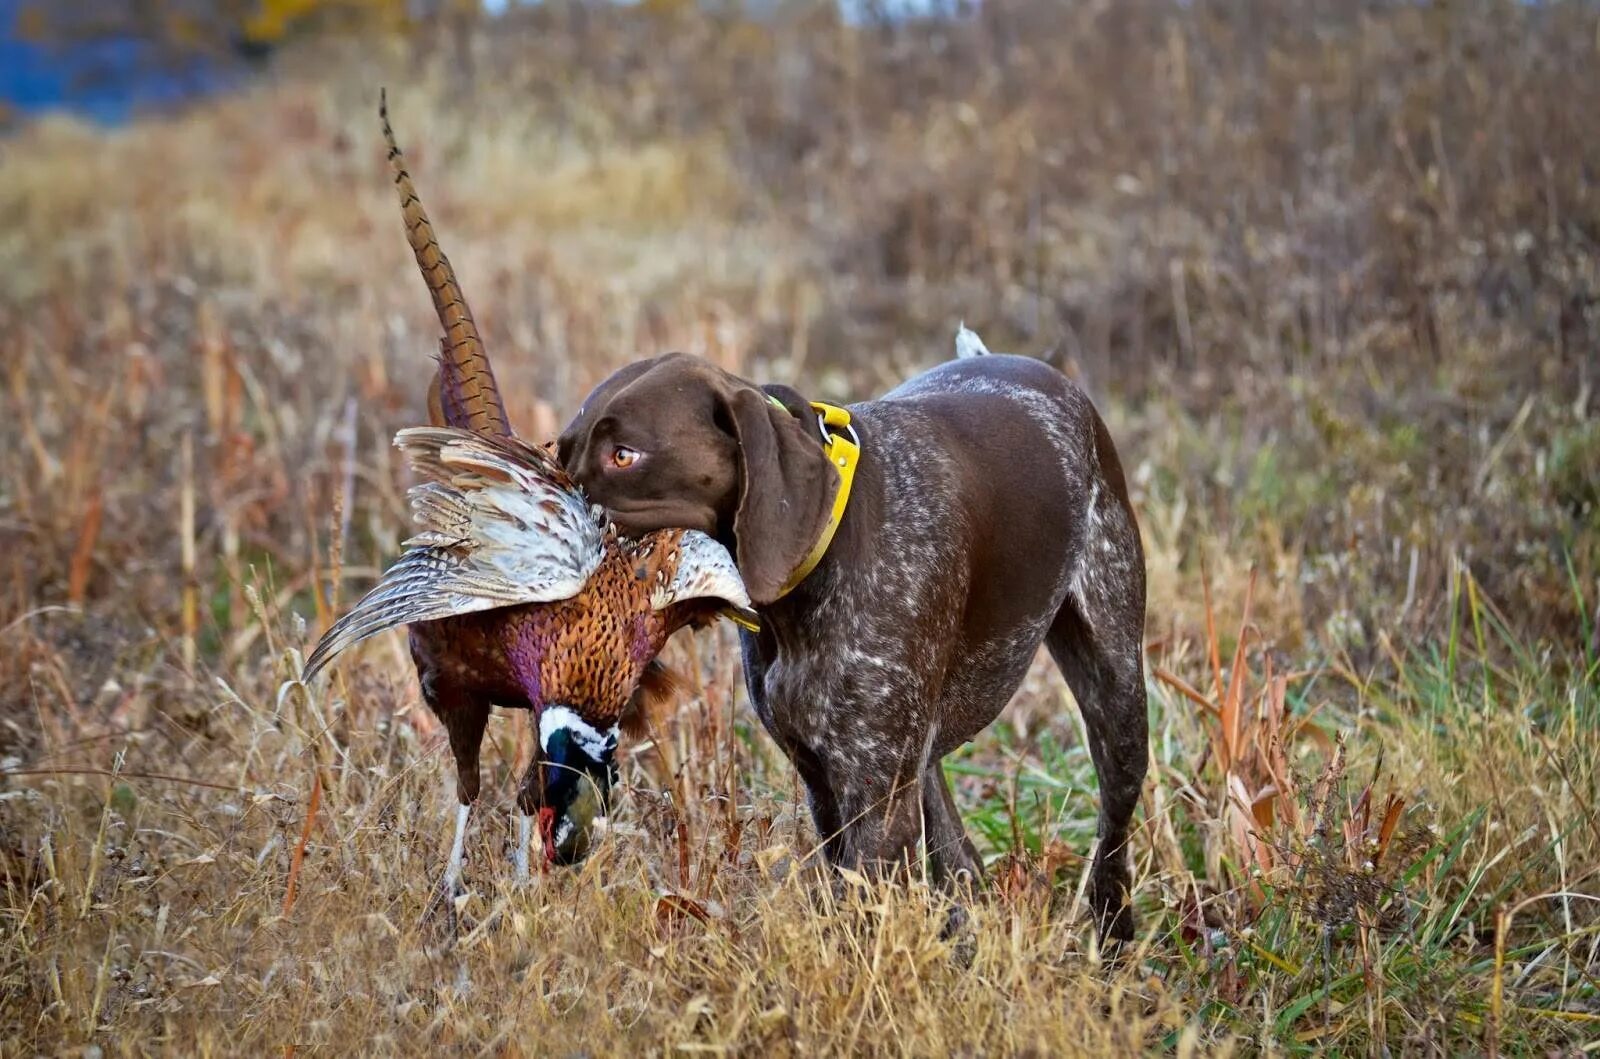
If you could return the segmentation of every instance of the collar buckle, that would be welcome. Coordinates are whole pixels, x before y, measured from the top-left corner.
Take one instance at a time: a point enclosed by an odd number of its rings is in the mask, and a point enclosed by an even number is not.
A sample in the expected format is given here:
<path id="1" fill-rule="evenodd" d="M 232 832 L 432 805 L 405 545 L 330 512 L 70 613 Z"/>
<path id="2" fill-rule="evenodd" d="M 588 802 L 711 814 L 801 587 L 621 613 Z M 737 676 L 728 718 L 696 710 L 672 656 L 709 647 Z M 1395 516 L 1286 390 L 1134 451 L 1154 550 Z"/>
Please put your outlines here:
<path id="1" fill-rule="evenodd" d="M 852 424 L 850 413 L 845 408 L 820 402 L 812 402 L 811 406 L 818 416 L 817 422 L 820 436 L 825 448 L 831 449 L 835 442 L 835 435 L 830 432 L 830 428 L 841 429 L 848 433 L 849 441 L 859 451 L 860 446 L 859 436 Z"/>

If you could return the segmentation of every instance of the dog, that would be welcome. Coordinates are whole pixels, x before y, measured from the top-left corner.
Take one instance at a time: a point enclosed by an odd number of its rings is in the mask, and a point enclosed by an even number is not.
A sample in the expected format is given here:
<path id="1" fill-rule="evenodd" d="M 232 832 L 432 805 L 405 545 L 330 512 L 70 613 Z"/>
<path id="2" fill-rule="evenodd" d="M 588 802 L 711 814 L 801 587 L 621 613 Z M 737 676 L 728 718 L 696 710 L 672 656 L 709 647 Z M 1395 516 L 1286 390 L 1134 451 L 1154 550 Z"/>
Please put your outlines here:
<path id="1" fill-rule="evenodd" d="M 873 400 L 838 409 L 812 403 L 788 385 L 755 385 L 693 356 L 674 353 L 624 366 L 594 390 L 556 442 L 560 462 L 626 534 L 681 527 L 707 533 L 731 550 L 759 619 L 759 630 L 741 632 L 744 672 L 751 705 L 804 782 L 825 857 L 833 865 L 876 872 L 910 864 L 922 840 L 933 882 L 948 889 L 982 880 L 982 861 L 968 838 L 939 762 L 986 727 L 1010 700 L 1042 643 L 1059 667 L 1081 709 L 1102 798 L 1087 897 L 1102 938 L 1121 942 L 1134 937 L 1127 839 L 1149 760 L 1142 654 L 1146 591 L 1142 545 L 1119 457 L 1104 423 L 1082 389 L 1041 360 L 993 354 L 963 325 L 956 356 Z"/>

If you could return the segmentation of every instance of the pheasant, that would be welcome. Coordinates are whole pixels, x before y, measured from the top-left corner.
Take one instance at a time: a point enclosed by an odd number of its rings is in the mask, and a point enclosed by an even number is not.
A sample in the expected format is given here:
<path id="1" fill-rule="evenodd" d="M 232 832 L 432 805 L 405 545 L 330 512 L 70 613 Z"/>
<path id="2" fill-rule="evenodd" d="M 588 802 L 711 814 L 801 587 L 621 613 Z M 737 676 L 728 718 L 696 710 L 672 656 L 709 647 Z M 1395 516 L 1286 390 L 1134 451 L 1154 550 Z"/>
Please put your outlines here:
<path id="1" fill-rule="evenodd" d="M 614 782 L 619 723 L 646 699 L 670 694 L 671 676 L 654 659 L 672 633 L 687 625 L 704 626 L 726 612 L 748 621 L 750 602 L 728 550 L 697 530 L 662 530 L 633 540 L 621 535 L 583 495 L 548 450 L 514 436 L 472 315 L 414 188 L 390 125 L 385 98 L 379 110 L 407 235 L 445 332 L 428 400 L 431 426 L 400 430 L 394 441 L 421 480 L 408 494 L 419 531 L 373 589 L 327 630 L 305 664 L 301 680 L 308 682 L 341 651 L 380 632 L 406 624 L 424 699 L 445 728 L 457 771 L 458 812 L 443 887 L 451 895 L 460 887 L 467 823 L 480 790 L 479 752 L 492 705 L 530 710 L 538 746 L 518 789 L 519 837 L 515 855 L 517 878 L 526 881 L 536 817 L 547 862 L 569 865 L 588 855 L 594 817 L 604 812 Z"/>

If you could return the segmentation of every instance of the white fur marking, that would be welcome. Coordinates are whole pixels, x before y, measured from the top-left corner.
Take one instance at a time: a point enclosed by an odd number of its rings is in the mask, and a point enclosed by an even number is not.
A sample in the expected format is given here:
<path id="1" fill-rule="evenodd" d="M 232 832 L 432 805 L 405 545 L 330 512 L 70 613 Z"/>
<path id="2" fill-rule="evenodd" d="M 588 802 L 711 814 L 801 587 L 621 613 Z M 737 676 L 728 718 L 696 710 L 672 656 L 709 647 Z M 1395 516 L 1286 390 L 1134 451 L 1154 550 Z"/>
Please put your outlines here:
<path id="1" fill-rule="evenodd" d="M 955 343 L 956 355 L 958 359 L 965 359 L 989 354 L 989 351 L 979 336 L 973 331 L 967 328 L 963 321 L 958 327 Z"/>

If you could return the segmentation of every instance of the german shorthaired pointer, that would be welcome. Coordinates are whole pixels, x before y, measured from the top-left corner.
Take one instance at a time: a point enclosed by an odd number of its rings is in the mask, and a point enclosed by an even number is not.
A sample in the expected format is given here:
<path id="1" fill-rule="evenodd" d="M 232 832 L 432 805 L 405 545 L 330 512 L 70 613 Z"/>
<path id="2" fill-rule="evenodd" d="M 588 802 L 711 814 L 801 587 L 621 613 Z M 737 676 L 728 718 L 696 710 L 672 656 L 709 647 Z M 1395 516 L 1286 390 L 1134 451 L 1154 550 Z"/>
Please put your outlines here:
<path id="1" fill-rule="evenodd" d="M 835 865 L 875 868 L 907 863 L 923 840 L 935 881 L 946 885 L 983 875 L 939 762 L 994 720 L 1017 688 L 1041 642 L 1046 645 L 1080 704 L 1102 795 L 1089 899 L 1103 937 L 1122 941 L 1133 937 L 1126 841 L 1147 765 L 1147 721 L 1141 662 L 1146 583 L 1141 543 L 1113 440 L 1086 395 L 1063 375 L 1035 359 L 988 354 L 975 334 L 961 329 L 957 357 L 848 412 L 813 405 L 787 386 L 756 386 L 688 355 L 671 354 L 626 366 L 595 389 L 558 441 L 560 461 L 627 534 L 678 526 L 707 532 L 732 550 L 761 623 L 741 638 L 751 704 L 804 780 L 827 859 Z M 860 448 L 852 482 L 846 473 L 857 449 L 842 441 L 852 430 Z M 840 518 L 834 501 L 841 490 L 849 492 Z"/>

